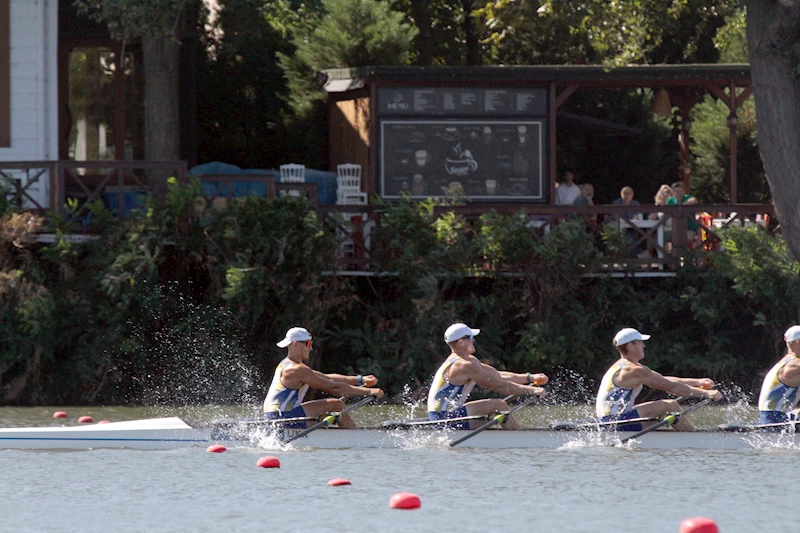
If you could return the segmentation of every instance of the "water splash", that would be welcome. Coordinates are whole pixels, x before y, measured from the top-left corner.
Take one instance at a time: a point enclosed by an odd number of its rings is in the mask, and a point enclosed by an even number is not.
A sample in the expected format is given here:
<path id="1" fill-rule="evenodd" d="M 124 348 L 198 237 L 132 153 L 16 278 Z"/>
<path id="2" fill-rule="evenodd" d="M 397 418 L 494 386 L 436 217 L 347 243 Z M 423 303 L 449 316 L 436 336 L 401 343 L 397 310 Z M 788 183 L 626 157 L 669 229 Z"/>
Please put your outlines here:
<path id="1" fill-rule="evenodd" d="M 177 286 L 171 285 L 161 295 L 160 299 L 147 305 L 145 315 L 132 325 L 132 348 L 116 369 L 119 375 L 126 376 L 123 394 L 127 402 L 146 405 L 167 406 L 188 406 L 260 403 L 263 381 L 237 338 L 237 328 L 234 318 L 224 310 L 198 303 L 178 292 Z"/>
<path id="2" fill-rule="evenodd" d="M 594 382 L 589 382 L 585 376 L 573 370 L 562 368 L 556 368 L 554 373 L 550 376 L 550 380 L 545 387 L 548 392 L 542 404 L 549 405 L 582 404 L 593 403 L 596 389 Z"/>

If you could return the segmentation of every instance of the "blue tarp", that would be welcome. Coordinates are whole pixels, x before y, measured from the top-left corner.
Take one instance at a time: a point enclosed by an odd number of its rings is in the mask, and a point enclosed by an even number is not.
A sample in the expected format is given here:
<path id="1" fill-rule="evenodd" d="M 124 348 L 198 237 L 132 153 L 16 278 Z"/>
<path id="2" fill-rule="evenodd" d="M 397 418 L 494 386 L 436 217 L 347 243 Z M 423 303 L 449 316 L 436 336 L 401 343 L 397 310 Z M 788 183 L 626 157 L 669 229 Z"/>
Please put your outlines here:
<path id="1" fill-rule="evenodd" d="M 306 168 L 305 173 L 305 182 L 310 183 L 316 183 L 318 200 L 319 205 L 334 205 L 336 201 L 337 173 Z M 188 171 L 189 175 L 226 174 L 272 174 L 275 178 L 276 182 L 280 182 L 279 171 L 275 169 L 242 169 L 238 166 L 220 162 L 212 162 L 194 167 Z M 231 191 L 233 197 L 243 197 L 253 194 L 263 198 L 266 192 L 264 183 L 242 181 L 244 182 L 232 182 Z M 203 193 L 210 196 L 218 192 L 219 196 L 227 196 L 227 188 L 216 182 L 202 182 Z"/>

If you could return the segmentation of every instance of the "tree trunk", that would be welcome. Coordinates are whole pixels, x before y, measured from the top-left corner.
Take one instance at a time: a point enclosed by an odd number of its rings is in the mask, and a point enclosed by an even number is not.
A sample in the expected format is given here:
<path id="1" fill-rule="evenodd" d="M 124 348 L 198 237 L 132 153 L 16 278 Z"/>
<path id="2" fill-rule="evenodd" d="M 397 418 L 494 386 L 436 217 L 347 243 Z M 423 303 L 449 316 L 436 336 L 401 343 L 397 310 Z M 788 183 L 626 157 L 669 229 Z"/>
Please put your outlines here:
<path id="1" fill-rule="evenodd" d="M 179 75 L 180 44 L 170 37 L 153 36 L 149 35 L 142 38 L 143 59 L 145 74 L 145 154 L 147 160 L 178 160 L 180 145 L 178 85 Z"/>
<path id="2" fill-rule="evenodd" d="M 424 65 L 433 65 L 433 44 L 431 34 L 431 18 L 427 2 L 417 1 L 411 0 L 411 14 L 417 27 L 419 32 L 415 40 L 418 53 L 417 64 Z"/>
<path id="3" fill-rule="evenodd" d="M 800 42 L 800 0 L 747 0 L 747 36 L 758 123 L 758 141 L 776 211 L 785 240 L 796 258 L 800 259 L 800 85 L 797 78 L 800 61 L 796 48 Z"/>
<path id="4" fill-rule="evenodd" d="M 466 53 L 466 65 L 471 66 L 482 65 L 480 50 L 480 45 L 474 21 L 471 15 L 473 8 L 473 0 L 462 0 L 463 16 L 463 27 L 465 39 Z"/>

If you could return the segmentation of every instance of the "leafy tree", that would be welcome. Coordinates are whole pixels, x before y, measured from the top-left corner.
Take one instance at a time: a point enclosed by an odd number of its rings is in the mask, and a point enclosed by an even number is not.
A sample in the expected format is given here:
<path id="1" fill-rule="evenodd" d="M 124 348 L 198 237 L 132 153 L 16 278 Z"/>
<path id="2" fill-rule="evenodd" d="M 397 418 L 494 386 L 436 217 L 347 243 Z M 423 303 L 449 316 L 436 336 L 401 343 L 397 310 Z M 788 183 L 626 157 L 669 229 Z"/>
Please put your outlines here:
<path id="1" fill-rule="evenodd" d="M 749 0 L 747 4 L 747 37 L 759 124 L 758 141 L 783 234 L 795 257 L 800 258 L 800 156 L 797 148 L 800 144 L 800 85 L 797 80 L 800 75 L 800 0 Z"/>
<path id="2" fill-rule="evenodd" d="M 270 5 L 261 0 L 226 0 L 221 2 L 213 22 L 203 41 L 198 43 L 198 54 L 203 58 L 198 65 L 198 123 L 202 125 L 198 132 L 198 159 L 202 162 L 218 160 L 236 164 L 244 168 L 272 168 L 285 161 L 280 157 L 287 152 L 282 117 L 289 111 L 286 102 L 287 91 L 282 71 L 278 65 L 275 56 L 276 52 L 288 52 L 292 47 L 273 25 L 267 12 Z"/>
<path id="3" fill-rule="evenodd" d="M 715 62 L 719 56 L 714 44 L 714 36 L 737 5 L 737 0 L 673 0 L 669 2 L 654 0 L 611 2 L 604 0 L 585 0 L 578 2 L 566 0 L 545 0 L 537 2 L 514 2 L 510 0 L 500 0 L 487 3 L 478 13 L 485 18 L 487 27 L 492 31 L 489 39 L 496 49 L 495 54 L 499 62 L 509 64 L 609 64 L 618 65 L 648 63 L 684 63 Z"/>
<path id="4" fill-rule="evenodd" d="M 323 0 L 325 15 L 310 34 L 303 33 L 295 34 L 292 39 L 295 51 L 287 53 L 278 53 L 280 66 L 285 72 L 289 94 L 289 101 L 295 115 L 288 128 L 299 140 L 292 144 L 304 147 L 297 160 L 307 164 L 327 161 L 324 150 L 326 143 L 325 116 L 324 98 L 325 94 L 316 81 L 316 72 L 328 68 L 376 65 L 397 65 L 408 64 L 411 59 L 411 46 L 417 30 L 405 21 L 402 13 L 391 10 L 388 3 L 377 0 Z"/>
<path id="5" fill-rule="evenodd" d="M 394 0 L 393 5 L 395 9 L 405 12 L 409 20 L 414 23 L 419 32 L 415 38 L 414 47 L 416 53 L 415 64 L 424 65 L 483 65 L 492 58 L 488 56 L 490 49 L 485 40 L 486 28 L 478 9 L 485 3 L 479 0 L 460 0 L 456 2 L 448 0 Z"/>

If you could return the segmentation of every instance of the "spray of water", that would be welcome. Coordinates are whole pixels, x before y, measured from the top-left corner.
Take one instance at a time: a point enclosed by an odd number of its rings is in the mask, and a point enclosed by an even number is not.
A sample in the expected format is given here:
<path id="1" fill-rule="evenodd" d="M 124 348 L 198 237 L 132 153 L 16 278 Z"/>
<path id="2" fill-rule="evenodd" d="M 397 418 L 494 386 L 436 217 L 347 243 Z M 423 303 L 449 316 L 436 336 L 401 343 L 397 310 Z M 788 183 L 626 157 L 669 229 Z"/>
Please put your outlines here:
<path id="1" fill-rule="evenodd" d="M 197 303 L 177 292 L 176 287 L 169 287 L 162 300 L 151 307 L 151 314 L 132 324 L 134 349 L 118 366 L 119 375 L 128 376 L 124 393 L 127 401 L 132 404 L 175 407 L 222 406 L 229 404 L 254 406 L 260 403 L 263 381 L 237 338 L 237 328 L 232 317 L 223 310 L 213 308 Z M 204 418 L 220 416 L 230 411 L 223 408 L 217 414 L 206 408 Z"/>

